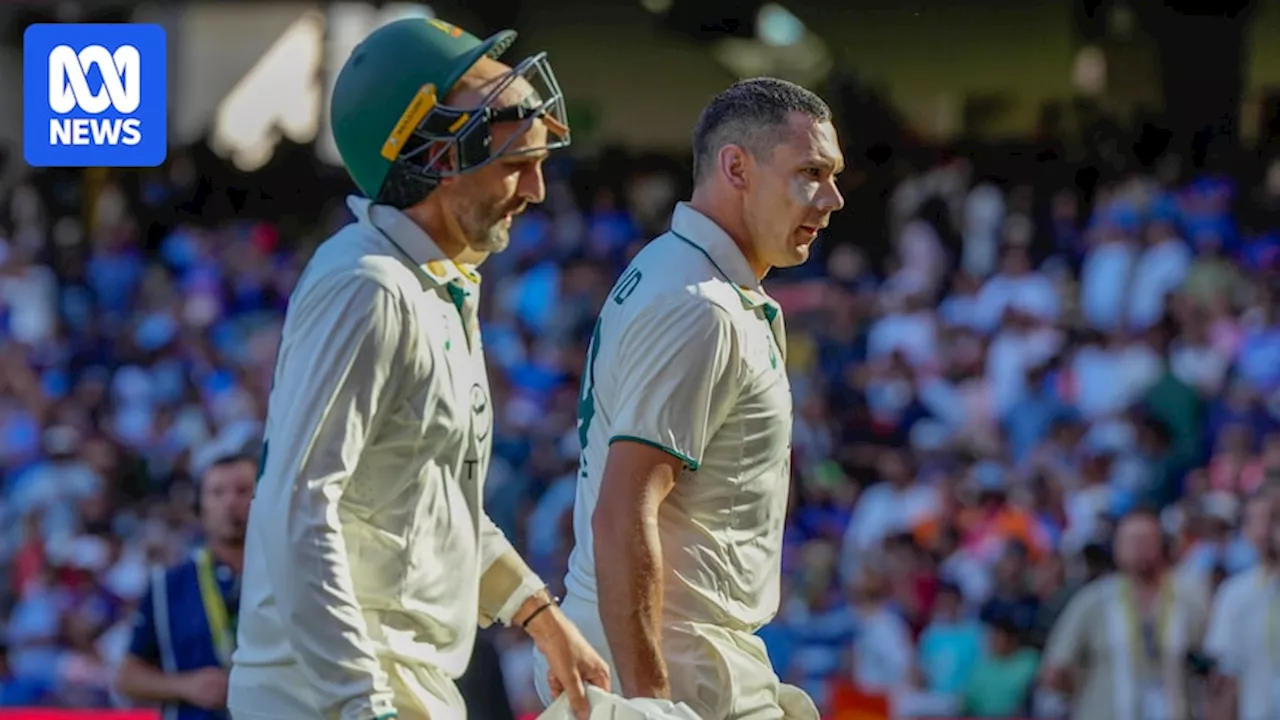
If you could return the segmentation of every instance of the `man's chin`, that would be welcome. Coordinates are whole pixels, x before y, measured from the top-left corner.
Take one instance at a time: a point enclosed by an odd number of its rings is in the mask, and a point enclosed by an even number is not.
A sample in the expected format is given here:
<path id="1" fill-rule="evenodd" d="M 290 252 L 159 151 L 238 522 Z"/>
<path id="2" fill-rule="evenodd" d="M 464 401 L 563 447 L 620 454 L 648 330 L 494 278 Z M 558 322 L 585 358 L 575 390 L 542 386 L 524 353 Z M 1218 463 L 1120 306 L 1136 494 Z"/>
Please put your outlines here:
<path id="1" fill-rule="evenodd" d="M 495 229 L 472 242 L 469 248 L 475 252 L 487 255 L 504 251 L 509 245 L 510 240 L 509 233 L 504 229 Z"/>
<path id="2" fill-rule="evenodd" d="M 805 263 L 810 259 L 812 242 L 792 247 L 791 250 L 781 262 L 778 262 L 773 266 L 782 268 L 798 266 Z"/>

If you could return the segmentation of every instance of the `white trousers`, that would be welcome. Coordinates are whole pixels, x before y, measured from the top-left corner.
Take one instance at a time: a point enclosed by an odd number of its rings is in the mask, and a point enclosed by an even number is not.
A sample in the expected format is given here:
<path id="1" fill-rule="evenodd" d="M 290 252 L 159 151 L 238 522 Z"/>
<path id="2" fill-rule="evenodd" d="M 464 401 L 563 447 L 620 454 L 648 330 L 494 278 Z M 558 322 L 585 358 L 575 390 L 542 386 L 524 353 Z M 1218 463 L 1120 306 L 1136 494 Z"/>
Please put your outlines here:
<path id="1" fill-rule="evenodd" d="M 763 642 L 753 634 L 702 623 L 678 623 L 663 629 L 663 655 L 667 664 L 673 702 L 685 704 L 704 720 L 818 720 L 819 714 L 812 700 L 800 689 L 780 682 L 769 661 Z M 621 693 L 616 673 L 596 604 L 569 595 L 562 604 L 565 615 L 577 625 L 586 639 L 610 665 L 614 680 L 611 692 Z M 545 706 L 552 701 L 547 675 L 549 669 L 545 658 L 535 649 L 535 681 L 537 691 Z"/>
<path id="2" fill-rule="evenodd" d="M 319 710 L 310 685 L 297 665 L 268 667 L 234 667 L 230 675 L 228 704 L 233 720 L 329 720 Z M 464 720 L 467 715 L 464 701 L 454 682 L 438 670 L 429 666 L 412 666 L 385 660 L 382 665 L 389 678 L 398 720 Z"/>

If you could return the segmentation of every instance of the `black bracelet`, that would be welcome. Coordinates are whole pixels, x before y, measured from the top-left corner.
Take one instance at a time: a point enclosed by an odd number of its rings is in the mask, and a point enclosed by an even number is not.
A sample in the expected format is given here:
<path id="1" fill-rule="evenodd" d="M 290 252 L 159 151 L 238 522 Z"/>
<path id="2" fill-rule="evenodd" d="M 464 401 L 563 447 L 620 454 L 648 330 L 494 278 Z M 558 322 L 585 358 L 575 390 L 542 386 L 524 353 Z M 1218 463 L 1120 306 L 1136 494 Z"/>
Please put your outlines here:
<path id="1" fill-rule="evenodd" d="M 522 621 L 521 626 L 522 630 L 527 630 L 528 626 L 534 618 L 549 608 L 558 604 L 558 598 L 552 597 L 549 601 L 535 610 L 526 618 Z"/>

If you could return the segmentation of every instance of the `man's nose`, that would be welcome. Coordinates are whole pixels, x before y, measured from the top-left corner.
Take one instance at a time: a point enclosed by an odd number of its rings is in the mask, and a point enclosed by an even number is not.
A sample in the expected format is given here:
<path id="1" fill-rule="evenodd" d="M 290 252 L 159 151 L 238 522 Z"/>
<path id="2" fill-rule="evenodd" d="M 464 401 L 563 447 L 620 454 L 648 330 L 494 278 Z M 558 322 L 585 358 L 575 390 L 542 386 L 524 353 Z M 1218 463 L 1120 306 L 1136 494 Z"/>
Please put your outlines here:
<path id="1" fill-rule="evenodd" d="M 540 204 L 545 200 L 546 192 L 545 182 L 541 162 L 525 169 L 521 174 L 517 190 L 519 197 L 529 204 Z"/>
<path id="2" fill-rule="evenodd" d="M 845 199 L 833 179 L 824 189 L 819 198 L 819 208 L 825 213 L 832 213 L 838 211 L 844 207 Z"/>

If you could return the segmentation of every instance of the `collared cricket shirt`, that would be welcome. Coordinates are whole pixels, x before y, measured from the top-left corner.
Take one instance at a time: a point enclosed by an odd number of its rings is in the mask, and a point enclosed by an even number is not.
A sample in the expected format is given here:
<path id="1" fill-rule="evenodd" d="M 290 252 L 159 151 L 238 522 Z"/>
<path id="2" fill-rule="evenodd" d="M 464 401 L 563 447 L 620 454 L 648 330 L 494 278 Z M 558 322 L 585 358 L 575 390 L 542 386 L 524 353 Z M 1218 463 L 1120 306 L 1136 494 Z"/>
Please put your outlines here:
<path id="1" fill-rule="evenodd" d="M 432 666 L 455 679 L 466 669 L 477 629 L 479 577 L 510 545 L 482 510 L 483 484 L 491 455 L 492 409 L 476 316 L 478 275 L 447 261 L 431 240 L 402 213 L 354 197 L 349 203 L 357 219 L 319 247 L 291 298 L 270 398 L 263 466 L 250 518 L 236 666 L 300 665 L 312 686 L 321 710 L 371 717 L 394 709 L 380 660 Z"/>
<path id="2" fill-rule="evenodd" d="M 638 442 L 661 448 L 684 462 L 684 470 L 661 508 L 659 518 L 665 577 L 664 616 L 669 620 L 692 620 L 752 631 L 771 620 L 778 607 L 782 534 L 789 494 L 792 399 L 785 367 L 786 341 L 782 313 L 763 290 L 738 247 L 714 222 L 684 203 L 676 208 L 670 232 L 653 240 L 632 262 L 603 305 L 590 346 L 579 403 L 579 436 L 583 447 L 574 513 L 575 547 L 570 558 L 567 591 L 591 602 L 597 598 L 591 523 L 609 446 L 618 441 Z"/>

